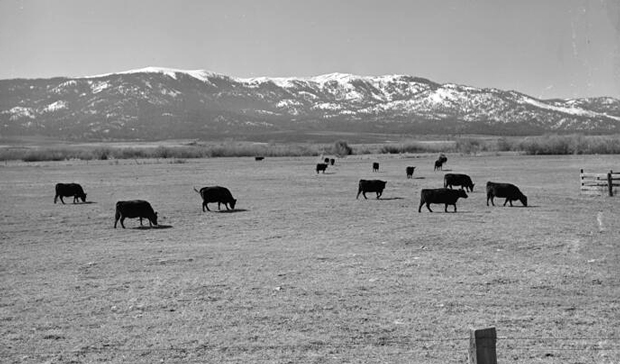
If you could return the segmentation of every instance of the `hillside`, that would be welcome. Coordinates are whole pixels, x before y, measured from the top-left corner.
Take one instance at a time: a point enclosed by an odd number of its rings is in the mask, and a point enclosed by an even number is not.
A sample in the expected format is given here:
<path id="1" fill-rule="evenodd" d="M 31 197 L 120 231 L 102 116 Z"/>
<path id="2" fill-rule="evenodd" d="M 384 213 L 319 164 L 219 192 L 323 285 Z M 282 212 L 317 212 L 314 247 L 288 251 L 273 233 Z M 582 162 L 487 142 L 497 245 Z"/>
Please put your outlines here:
<path id="1" fill-rule="evenodd" d="M 1 136 L 40 135 L 79 140 L 194 138 L 211 139 L 226 137 L 252 138 L 266 135 L 311 133 L 315 131 L 400 134 L 461 133 L 528 135 L 552 132 L 620 133 L 620 100 L 608 97 L 561 100 L 541 100 L 518 92 L 495 89 L 485 89 L 453 84 L 440 84 L 427 79 L 401 75 L 371 77 L 336 73 L 306 78 L 260 78 L 242 79 L 205 71 L 187 71 L 150 67 L 144 69 L 80 78 L 24 79 L 0 80 L 0 132 Z"/>

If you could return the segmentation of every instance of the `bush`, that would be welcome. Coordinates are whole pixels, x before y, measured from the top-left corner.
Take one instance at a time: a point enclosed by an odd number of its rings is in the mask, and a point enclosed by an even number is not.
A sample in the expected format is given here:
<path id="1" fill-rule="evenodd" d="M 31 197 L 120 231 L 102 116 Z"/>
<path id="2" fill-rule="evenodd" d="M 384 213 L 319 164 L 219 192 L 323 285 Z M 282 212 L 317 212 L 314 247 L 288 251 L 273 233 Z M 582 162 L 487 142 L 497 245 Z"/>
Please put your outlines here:
<path id="1" fill-rule="evenodd" d="M 342 157 L 347 156 L 352 154 L 352 149 L 345 140 L 339 140 L 334 143 L 332 154 L 334 154 L 339 157 Z"/>

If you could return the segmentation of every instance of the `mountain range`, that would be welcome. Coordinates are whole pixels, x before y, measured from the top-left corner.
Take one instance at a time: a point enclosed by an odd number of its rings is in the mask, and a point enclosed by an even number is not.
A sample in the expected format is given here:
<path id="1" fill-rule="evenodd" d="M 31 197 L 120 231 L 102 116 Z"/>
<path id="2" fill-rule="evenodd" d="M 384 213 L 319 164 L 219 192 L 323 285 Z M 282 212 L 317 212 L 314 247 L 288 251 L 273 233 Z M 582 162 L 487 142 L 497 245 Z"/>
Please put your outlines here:
<path id="1" fill-rule="evenodd" d="M 452 84 L 440 84 L 427 79 L 404 75 L 364 76 L 336 73 L 312 77 L 266 78 L 236 78 L 203 70 L 191 71 L 149 67 L 144 69 L 77 78 L 23 79 L 0 80 L 0 136 L 40 135 L 77 140 L 106 140 L 129 139 L 152 140 L 178 138 L 214 139 L 223 138 L 266 138 L 277 135 L 295 135 L 318 132 L 337 133 L 534 135 L 549 132 L 607 134 L 620 132 L 620 99 L 608 97 L 542 100 L 519 92 Z"/>

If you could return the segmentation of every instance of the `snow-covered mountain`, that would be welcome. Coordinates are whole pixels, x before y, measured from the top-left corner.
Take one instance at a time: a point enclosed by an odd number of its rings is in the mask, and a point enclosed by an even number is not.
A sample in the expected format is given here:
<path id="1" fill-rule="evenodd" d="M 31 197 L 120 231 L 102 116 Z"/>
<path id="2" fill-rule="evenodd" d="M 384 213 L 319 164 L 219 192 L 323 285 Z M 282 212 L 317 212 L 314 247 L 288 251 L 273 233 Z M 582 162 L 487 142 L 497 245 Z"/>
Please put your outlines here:
<path id="1" fill-rule="evenodd" d="M 403 75 L 390 75 L 373 77 L 336 73 L 313 77 L 269 78 L 235 78 L 203 70 L 190 71 L 151 67 L 142 69 L 80 78 L 24 79 L 0 80 L 0 135 L 45 135 L 75 139 L 111 139 L 216 138 L 226 136 L 245 136 L 318 131 L 350 132 L 411 133 L 537 134 L 547 132 L 620 133 L 620 100 L 607 97 L 561 100 L 541 100 L 518 92 L 479 88 L 453 84 L 439 84 L 426 79 Z"/>

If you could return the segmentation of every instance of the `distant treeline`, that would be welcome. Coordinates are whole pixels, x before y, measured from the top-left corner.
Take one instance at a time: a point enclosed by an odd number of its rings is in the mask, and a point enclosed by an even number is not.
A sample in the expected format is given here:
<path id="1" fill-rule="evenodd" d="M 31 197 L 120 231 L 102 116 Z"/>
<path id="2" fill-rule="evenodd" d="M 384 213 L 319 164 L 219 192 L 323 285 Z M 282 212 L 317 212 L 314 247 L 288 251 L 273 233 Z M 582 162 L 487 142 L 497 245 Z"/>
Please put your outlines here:
<path id="1" fill-rule="evenodd" d="M 331 144 L 279 143 L 259 144 L 238 142 L 211 144 L 195 143 L 177 146 L 141 147 L 86 146 L 74 147 L 6 148 L 0 150 L 0 161 L 19 160 L 28 162 L 41 161 L 58 161 L 76 159 L 85 160 L 132 159 L 175 159 L 233 157 L 249 157 L 262 156 L 267 157 L 331 155 L 342 156 L 360 154 L 440 153 L 451 153 L 474 154 L 485 152 L 499 152 L 510 151 L 533 155 L 540 154 L 555 154 L 559 155 L 570 154 L 620 154 L 620 136 L 588 136 L 579 134 L 567 135 L 555 135 L 550 135 L 515 138 L 458 138 L 454 140 L 433 142 L 417 141 L 398 143 L 349 145 L 344 139 Z"/>

